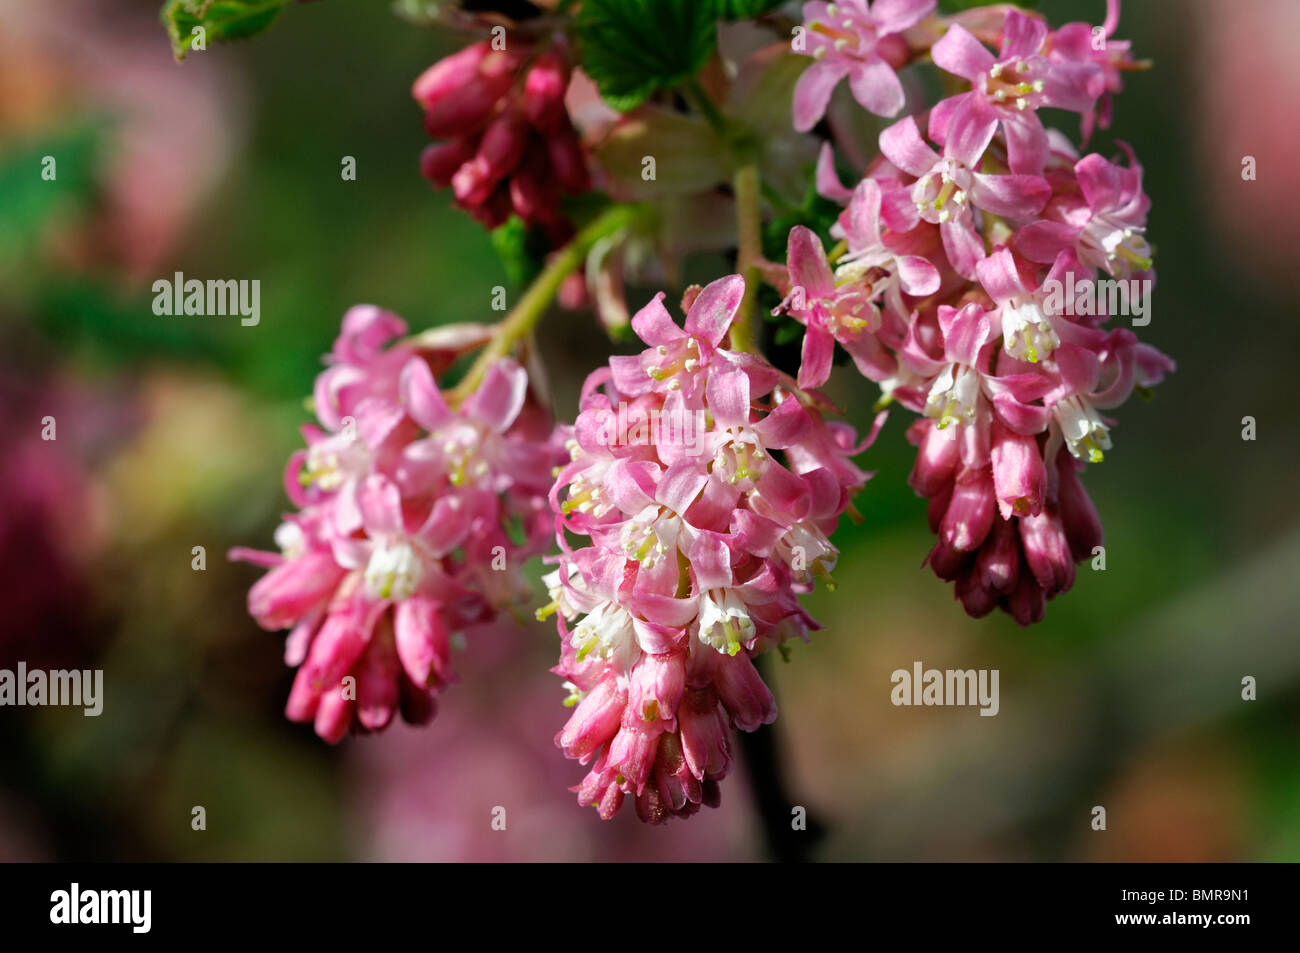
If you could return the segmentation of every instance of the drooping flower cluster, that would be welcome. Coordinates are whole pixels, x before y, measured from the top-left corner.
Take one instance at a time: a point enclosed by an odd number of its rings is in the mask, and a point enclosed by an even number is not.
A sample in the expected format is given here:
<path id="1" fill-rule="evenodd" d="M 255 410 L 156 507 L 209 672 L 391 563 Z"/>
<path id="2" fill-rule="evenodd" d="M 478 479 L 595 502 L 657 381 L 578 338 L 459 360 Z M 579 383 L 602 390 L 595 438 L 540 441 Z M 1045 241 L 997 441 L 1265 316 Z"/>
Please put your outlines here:
<path id="1" fill-rule="evenodd" d="M 1100 51 L 1083 39 L 1098 35 L 1083 23 L 1052 33 L 1040 18 L 1009 7 L 999 15 L 991 50 L 954 18 L 930 51 L 936 65 L 969 84 L 967 90 L 941 101 L 921 117 L 906 116 L 879 134 L 881 156 L 852 190 L 840 184 L 829 143 L 817 167 L 820 192 L 847 205 L 831 232 L 840 242 L 832 262 L 814 233 L 800 226 L 789 235 L 785 298 L 779 309 L 806 326 L 799 385 L 817 388 L 828 378 L 836 341 L 889 398 L 924 416 L 908 432 L 919 453 L 910 484 L 930 501 L 930 524 L 939 538 L 928 559 L 937 576 L 955 583 L 956 594 L 969 614 L 980 617 L 999 605 L 1024 625 L 1042 618 L 1045 601 L 1073 585 L 1075 564 L 1101 545 L 1101 523 L 1077 476 L 1087 463 L 1101 462 L 1114 422 L 1103 415 L 1139 388 L 1155 386 L 1175 365 L 1116 321 L 1121 312 L 1146 315 L 1154 273 L 1145 231 L 1149 201 L 1142 190 L 1141 167 L 1125 145 L 1126 162 L 1078 153 L 1061 132 L 1045 129 L 1036 112 L 1046 106 L 1080 113 L 1090 133 L 1100 98 L 1118 89 L 1118 70 L 1130 65 L 1127 43 L 1106 47 L 1119 13 L 1112 2 Z M 850 32 L 862 29 L 855 15 L 836 27 Z M 835 55 L 856 49 L 850 40 Z"/>
<path id="2" fill-rule="evenodd" d="M 412 95 L 425 110 L 425 129 L 430 137 L 443 141 L 427 146 L 421 157 L 421 173 L 436 186 L 452 188 L 456 203 L 489 228 L 496 228 L 515 213 L 526 223 L 543 228 L 553 247 L 564 243 L 573 229 L 561 206 L 562 195 L 586 192 L 590 183 L 586 157 L 564 104 L 570 69 L 559 43 L 540 50 L 521 41 L 512 41 L 509 48 L 496 48 L 493 41 L 484 39 L 430 66 L 413 84 Z"/>
<path id="3" fill-rule="evenodd" d="M 230 555 L 270 568 L 249 592 L 249 612 L 266 630 L 289 629 L 285 663 L 299 668 L 285 712 L 292 721 L 313 722 L 320 737 L 335 743 L 352 727 L 364 731 L 383 730 L 398 710 L 409 723 L 426 723 L 435 711 L 434 697 L 455 678 L 451 658 L 453 633 L 466 626 L 490 620 L 499 608 L 527 596 L 521 565 L 547 545 L 552 527 L 546 502 L 550 470 L 557 461 L 548 421 L 530 394 L 527 373 L 510 359 L 495 363 L 475 392 L 453 409 L 434 379 L 463 352 L 483 342 L 489 329 L 479 325 L 451 326 L 393 344 L 407 329 L 398 316 L 371 306 L 357 306 L 347 313 L 327 367 L 317 378 L 313 401 L 320 426 L 303 427 L 308 447 L 290 457 L 285 487 L 298 512 L 288 515 L 275 534 L 280 554 L 237 549 Z"/>
<path id="4" fill-rule="evenodd" d="M 733 275 L 687 295 L 685 328 L 674 323 L 659 295 L 633 317 L 632 328 L 649 347 L 636 357 L 614 357 L 585 382 L 580 414 L 566 437 L 571 461 L 560 470 L 551 495 L 560 547 L 559 566 L 547 579 L 554 600 L 545 612 L 556 612 L 563 653 L 555 672 L 565 678 L 574 712 L 556 740 L 568 756 L 592 767 L 577 790 L 579 802 L 610 818 L 630 794 L 643 821 L 658 822 L 718 804 L 718 783 L 730 770 L 732 730 L 752 730 L 775 719 L 776 707 L 751 657 L 817 627 L 796 599 L 819 576 L 828 578 L 838 553 L 827 538 L 867 476 L 849 458 L 866 447 L 844 423 L 827 423 L 777 371 L 758 357 L 724 348 L 723 342 L 744 293 L 744 280 Z"/>

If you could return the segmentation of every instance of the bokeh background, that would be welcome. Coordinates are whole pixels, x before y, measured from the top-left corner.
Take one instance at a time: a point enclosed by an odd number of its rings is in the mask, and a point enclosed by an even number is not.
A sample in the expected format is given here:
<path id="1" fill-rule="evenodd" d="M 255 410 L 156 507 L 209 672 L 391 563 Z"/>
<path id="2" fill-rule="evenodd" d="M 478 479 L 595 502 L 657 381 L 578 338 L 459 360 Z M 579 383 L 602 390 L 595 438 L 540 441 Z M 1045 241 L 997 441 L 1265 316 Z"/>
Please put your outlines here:
<path id="1" fill-rule="evenodd" d="M 551 743 L 564 718 L 550 625 L 491 632 L 470 646 L 434 724 L 328 746 L 281 715 L 290 680 L 279 636 L 260 631 L 244 613 L 245 593 L 258 571 L 223 558 L 232 544 L 267 546 L 285 501 L 279 475 L 306 413 L 302 402 L 346 307 L 369 301 L 402 313 L 414 327 L 491 318 L 488 288 L 509 283 L 485 233 L 419 177 L 416 158 L 425 140 L 408 85 L 457 38 L 398 20 L 380 0 L 337 0 L 294 7 L 263 37 L 173 61 L 152 0 L 0 0 L 0 666 L 104 668 L 105 713 L 88 719 L 77 709 L 0 709 L 0 858 L 8 860 L 404 860 L 763 859 L 767 854 L 743 763 L 724 786 L 722 808 L 653 830 L 625 814 L 603 824 L 565 790 L 583 776 Z M 813 856 L 838 860 L 1292 860 L 1300 858 L 1300 432 L 1296 411 L 1300 340 L 1300 132 L 1291 120 L 1300 97 L 1300 5 L 1288 0 L 1132 0 L 1118 30 L 1155 69 L 1130 76 L 1109 135 L 1129 141 L 1145 165 L 1159 280 L 1147 337 L 1180 364 L 1153 400 L 1125 406 L 1112 453 L 1086 479 L 1106 525 L 1107 570 L 1087 569 L 1037 628 L 1022 630 L 1001 615 L 973 621 L 920 563 L 930 544 L 922 504 L 905 485 L 912 454 L 898 413 L 864 460 L 879 474 L 857 501 L 866 521 L 841 527 L 840 590 L 811 600 L 826 629 L 773 670 L 789 792 L 826 827 Z M 893 708 L 889 673 L 919 660 L 933 668 L 999 668 L 1002 713 L 983 719 L 972 709 Z M 153 315 L 151 282 L 170 274 L 261 279 L 261 323 Z M 541 340 L 561 413 L 573 414 L 579 381 L 609 350 L 590 315 L 557 313 Z M 868 422 L 875 389 L 846 368 L 831 388 L 860 427 Z M 1103 0 L 1042 0 L 1051 23 L 1102 19 Z M 691 262 L 690 278 L 722 274 L 721 257 Z M 42 156 L 57 156 L 57 181 L 39 178 Z M 1090 829 L 1092 806 L 1107 807 L 1108 831 Z M 340 180 L 340 157 L 356 157 L 357 180 Z M 493 806 L 508 808 L 507 831 L 490 830 Z M 1258 701 L 1241 700 L 1243 676 L 1258 679 Z M 44 416 L 57 417 L 57 441 L 39 439 Z M 207 830 L 191 830 L 192 806 L 206 807 Z M 192 570 L 192 547 L 206 547 L 207 570 Z M 1242 181 L 1245 155 L 1257 158 L 1257 180 Z M 1242 440 L 1244 416 L 1257 420 L 1257 440 Z"/>

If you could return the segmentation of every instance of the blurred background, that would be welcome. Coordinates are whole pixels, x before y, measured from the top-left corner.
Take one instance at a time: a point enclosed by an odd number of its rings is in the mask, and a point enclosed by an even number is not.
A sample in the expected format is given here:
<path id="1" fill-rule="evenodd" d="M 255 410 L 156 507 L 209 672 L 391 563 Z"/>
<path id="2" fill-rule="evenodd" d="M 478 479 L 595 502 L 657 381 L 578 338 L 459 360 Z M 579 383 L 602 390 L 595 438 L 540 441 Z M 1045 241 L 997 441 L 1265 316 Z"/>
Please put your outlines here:
<path id="1" fill-rule="evenodd" d="M 0 1 L 0 668 L 103 668 L 104 715 L 87 719 L 78 708 L 0 709 L 0 860 L 751 860 L 768 856 L 742 763 L 723 786 L 723 807 L 662 828 L 643 828 L 630 810 L 603 824 L 565 789 L 585 773 L 551 743 L 564 721 L 552 625 L 494 631 L 471 644 L 433 725 L 328 745 L 281 715 L 293 673 L 282 665 L 282 636 L 259 631 L 243 608 L 257 569 L 224 560 L 230 545 L 269 546 L 285 500 L 279 478 L 306 414 L 303 401 L 347 306 L 368 301 L 400 312 L 413 327 L 492 318 L 487 288 L 510 284 L 485 232 L 420 177 L 416 160 L 425 141 L 410 81 L 460 40 L 399 19 L 379 0 L 337 0 L 294 7 L 263 37 L 173 60 L 153 0 Z M 1300 96 L 1300 5 L 1288 0 L 1139 0 L 1125 4 L 1118 33 L 1156 68 L 1129 76 L 1112 125 L 1092 146 L 1108 154 L 1112 137 L 1130 141 L 1145 167 L 1159 280 L 1146 338 L 1180 365 L 1149 403 L 1135 398 L 1121 413 L 1113 451 L 1085 477 L 1106 525 L 1107 569 L 1080 568 L 1078 583 L 1029 631 L 999 615 L 972 621 L 920 561 L 930 546 L 923 505 L 904 483 L 913 457 L 900 411 L 862 461 L 878 474 L 856 502 L 866 521 L 841 527 L 837 593 L 817 592 L 809 608 L 826 628 L 771 671 L 782 714 L 776 726 L 789 794 L 826 828 L 813 856 L 837 860 L 1300 860 L 1300 427 L 1295 414 L 1300 276 L 1300 132 L 1289 119 Z M 973 709 L 892 707 L 890 674 L 919 660 L 928 668 L 999 668 L 1002 713 L 983 719 Z M 151 283 L 173 274 L 260 279 L 262 322 L 153 315 Z M 541 339 L 561 415 L 573 415 L 580 381 L 610 350 L 591 315 L 555 313 Z M 846 368 L 830 388 L 860 428 L 868 424 L 876 388 Z M 1049 23 L 1102 19 L 1103 0 L 1042 0 Z M 691 280 L 724 273 L 723 258 L 702 256 L 686 269 Z M 1107 807 L 1108 830 L 1091 830 L 1092 806 Z M 490 811 L 506 806 L 508 830 L 491 831 Z M 1258 701 L 1241 700 L 1244 676 L 1258 679 Z M 341 157 L 356 158 L 356 181 L 340 179 Z M 57 441 L 41 440 L 43 417 L 57 418 Z M 39 176 L 45 155 L 58 158 L 54 182 Z M 191 830 L 192 807 L 206 808 L 207 830 Z M 1257 179 L 1242 181 L 1242 157 L 1256 157 Z M 192 569 L 193 546 L 206 548 L 206 571 Z M 1242 440 L 1244 416 L 1257 420 L 1257 440 Z M 631 291 L 633 309 L 657 289 Z"/>

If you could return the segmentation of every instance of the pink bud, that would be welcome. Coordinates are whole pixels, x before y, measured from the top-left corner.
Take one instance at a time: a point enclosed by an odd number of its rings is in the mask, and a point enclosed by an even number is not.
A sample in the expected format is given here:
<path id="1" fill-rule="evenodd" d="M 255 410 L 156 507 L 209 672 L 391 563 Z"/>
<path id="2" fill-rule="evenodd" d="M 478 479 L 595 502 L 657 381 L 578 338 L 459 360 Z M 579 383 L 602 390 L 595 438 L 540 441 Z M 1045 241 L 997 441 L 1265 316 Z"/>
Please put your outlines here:
<path id="1" fill-rule="evenodd" d="M 557 222 L 562 216 L 559 200 L 559 193 L 550 177 L 544 158 L 533 155 L 526 157 L 517 168 L 509 183 L 511 203 L 515 212 L 527 223 Z"/>
<path id="2" fill-rule="evenodd" d="M 572 125 L 568 123 L 561 123 L 546 139 L 548 154 L 556 181 L 565 193 L 576 194 L 586 191 L 590 186 L 590 181 L 585 154 Z"/>
<path id="3" fill-rule="evenodd" d="M 984 585 L 980 577 L 980 573 L 976 565 L 972 565 L 970 569 L 956 580 L 955 593 L 967 614 L 974 618 L 980 618 L 988 614 L 998 604 L 997 596 Z"/>
<path id="4" fill-rule="evenodd" d="M 273 630 L 290 627 L 309 611 L 329 599 L 345 574 L 345 570 L 337 565 L 331 553 L 325 549 L 307 552 L 295 559 L 284 562 L 272 569 L 251 587 L 248 598 L 249 612 L 264 629 Z"/>
<path id="5" fill-rule="evenodd" d="M 564 99 L 569 77 L 567 65 L 562 57 L 551 50 L 539 55 L 528 73 L 524 88 L 524 111 L 529 122 L 539 131 L 548 132 L 559 122 L 565 111 Z"/>
<path id="6" fill-rule="evenodd" d="M 455 81 L 444 77 L 441 84 L 432 80 L 427 83 L 431 91 L 422 102 L 426 107 L 425 130 L 431 138 L 446 138 L 471 132 L 486 120 L 500 101 L 510 90 L 518 60 L 513 54 L 490 50 L 479 62 L 476 71 L 463 78 L 455 71 Z"/>
<path id="7" fill-rule="evenodd" d="M 577 706 L 563 729 L 556 737 L 556 744 L 563 748 L 568 757 L 576 759 L 587 759 L 615 735 L 619 728 L 627 697 L 625 691 L 619 687 L 617 678 L 611 676 L 600 682 Z"/>
<path id="8" fill-rule="evenodd" d="M 356 669 L 356 717 L 362 727 L 369 731 L 380 731 L 388 725 L 396 711 L 400 700 L 400 691 L 398 679 L 399 664 L 391 632 L 384 632 L 380 626 Z"/>
<path id="9" fill-rule="evenodd" d="M 1094 555 L 1095 548 L 1102 546 L 1104 538 L 1102 524 L 1094 505 L 1078 477 L 1077 468 L 1083 467 L 1063 447 L 1058 459 L 1059 483 L 1058 487 L 1060 516 L 1070 543 L 1071 554 L 1077 563 Z"/>
<path id="10" fill-rule="evenodd" d="M 939 529 L 940 539 L 958 552 L 970 552 L 980 546 L 991 528 L 996 514 L 994 490 L 991 472 L 987 467 L 978 471 L 966 471 L 958 480 Z"/>
<path id="11" fill-rule="evenodd" d="M 629 710 L 624 716 L 621 728 L 610 743 L 609 762 L 617 767 L 623 779 L 621 786 L 638 795 L 643 791 L 654 763 L 658 741 L 664 730 L 660 723 L 648 723 Z"/>
<path id="12" fill-rule="evenodd" d="M 730 766 L 730 750 L 729 731 L 719 707 L 717 696 L 709 689 L 687 691 L 678 714 L 683 753 L 692 774 L 700 780 L 725 776 Z"/>
<path id="13" fill-rule="evenodd" d="M 445 142 L 429 144 L 421 153 L 420 162 L 421 175 L 441 188 L 449 186 L 456 171 L 476 154 L 479 141 L 473 137 L 462 137 Z"/>
<path id="14" fill-rule="evenodd" d="M 1010 519 L 1013 514 L 1018 516 L 1037 515 L 1041 510 L 1045 488 L 1046 472 L 1037 440 L 1034 436 L 1015 433 L 994 420 L 992 427 L 991 457 L 993 477 L 999 508 L 1003 519 Z"/>
<path id="15" fill-rule="evenodd" d="M 632 670 L 628 688 L 628 710 L 644 722 L 666 722 L 670 725 L 675 722 L 676 715 L 685 687 L 685 667 L 683 657 L 668 655 L 644 655 L 637 662 Z"/>
<path id="16" fill-rule="evenodd" d="M 426 110 L 454 96 L 477 79 L 480 65 L 491 50 L 489 41 L 483 41 L 467 47 L 438 61 L 426 69 L 413 83 L 412 96 Z"/>
<path id="17" fill-rule="evenodd" d="M 714 687 L 736 726 L 741 730 L 752 731 L 762 725 L 772 723 L 777 717 L 776 705 L 772 695 L 750 659 L 742 653 L 736 656 L 722 658 L 716 676 Z"/>
<path id="18" fill-rule="evenodd" d="M 997 519 L 991 532 L 978 553 L 977 564 L 981 585 L 995 593 L 1006 594 L 1012 591 L 1017 581 L 1019 570 L 1019 539 L 1015 520 Z"/>
<path id="19" fill-rule="evenodd" d="M 656 757 L 655 775 L 661 800 L 670 811 L 679 811 L 689 802 L 700 802 L 700 783 L 692 774 L 684 756 L 680 736 L 675 733 L 666 733 L 661 736 Z"/>
<path id="20" fill-rule="evenodd" d="M 346 734 L 352 720 L 355 702 L 345 697 L 341 688 L 336 687 L 322 694 L 314 722 L 314 727 L 317 735 L 330 744 L 337 744 Z"/>
<path id="21" fill-rule="evenodd" d="M 953 428 L 937 429 L 930 420 L 920 420 L 909 429 L 909 440 L 915 436 L 919 439 L 918 452 L 908 483 L 922 497 L 934 497 L 946 483 L 950 483 L 958 465 L 960 454 L 960 445 Z"/>
<path id="22" fill-rule="evenodd" d="M 1031 573 L 1021 573 L 1015 589 L 1008 598 L 1007 609 L 1014 619 L 1022 626 L 1027 626 L 1042 620 L 1044 616 L 1046 598 L 1043 590 L 1037 583 Z"/>
<path id="23" fill-rule="evenodd" d="M 516 167 L 523 156 L 529 138 L 527 125 L 522 117 L 514 111 L 507 111 L 493 120 L 484 133 L 477 155 L 484 165 L 484 174 L 493 182 L 502 180 Z"/>
<path id="24" fill-rule="evenodd" d="M 396 604 L 394 615 L 395 650 L 402 667 L 414 684 L 426 688 L 453 680 L 450 661 L 451 652 L 449 634 L 438 604 L 425 597 L 415 596 Z"/>
<path id="25" fill-rule="evenodd" d="M 1020 520 L 1020 531 L 1026 564 L 1048 597 L 1067 590 L 1072 586 L 1075 575 L 1074 562 L 1062 522 L 1055 508 L 1048 507 L 1038 516 L 1025 517 Z"/>

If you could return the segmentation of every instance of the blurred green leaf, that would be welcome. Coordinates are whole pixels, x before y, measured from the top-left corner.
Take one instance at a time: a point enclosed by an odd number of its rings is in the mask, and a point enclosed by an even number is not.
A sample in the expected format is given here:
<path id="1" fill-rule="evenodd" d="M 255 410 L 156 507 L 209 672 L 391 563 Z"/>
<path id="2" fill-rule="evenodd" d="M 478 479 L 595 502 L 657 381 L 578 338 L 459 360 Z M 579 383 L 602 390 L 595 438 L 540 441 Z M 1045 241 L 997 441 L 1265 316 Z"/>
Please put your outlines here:
<path id="1" fill-rule="evenodd" d="M 215 41 L 223 42 L 251 37 L 267 29 L 277 18 L 289 0 L 167 0 L 162 9 L 161 18 L 167 30 L 177 60 L 182 60 L 194 45 L 196 39 L 195 28 L 202 28 L 205 43 Z"/>
<path id="2" fill-rule="evenodd" d="M 755 18 L 778 8 L 783 4 L 785 0 L 716 0 L 718 18 L 731 21 Z"/>
<path id="3" fill-rule="evenodd" d="M 695 75 L 713 53 L 716 39 L 715 3 L 696 0 L 585 0 L 577 17 L 577 31 L 583 47 L 583 68 L 592 78 L 605 100 L 615 108 L 626 112 L 647 100 L 656 90 L 673 87 Z"/>
<path id="4" fill-rule="evenodd" d="M 54 219 L 84 206 L 92 197 L 95 187 L 95 157 L 103 131 L 100 125 L 88 125 L 61 131 L 55 136 L 11 149 L 0 158 L 0 236 L 0 271 L 6 270 L 38 241 L 46 225 Z M 48 179 L 43 176 L 46 156 L 54 159 L 54 179 Z"/>
<path id="5" fill-rule="evenodd" d="M 541 270 L 546 243 L 544 237 L 536 230 L 531 228 L 517 216 L 513 216 L 505 223 L 491 232 L 492 243 L 511 282 L 518 287 L 526 287 Z"/>

